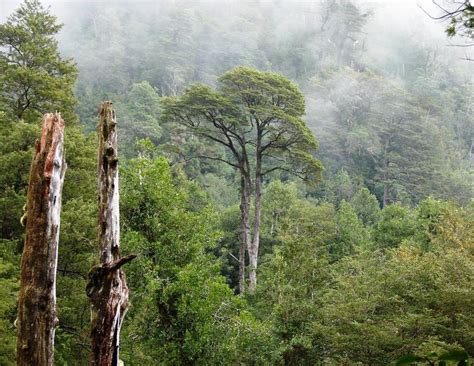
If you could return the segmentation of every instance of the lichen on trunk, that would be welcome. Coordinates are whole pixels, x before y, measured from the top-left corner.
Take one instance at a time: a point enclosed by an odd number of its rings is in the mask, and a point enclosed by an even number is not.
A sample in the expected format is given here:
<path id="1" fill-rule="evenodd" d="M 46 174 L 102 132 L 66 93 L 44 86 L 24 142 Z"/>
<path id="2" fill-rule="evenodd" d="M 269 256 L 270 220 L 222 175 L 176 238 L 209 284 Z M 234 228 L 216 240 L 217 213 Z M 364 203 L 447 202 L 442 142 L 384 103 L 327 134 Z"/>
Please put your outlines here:
<path id="1" fill-rule="evenodd" d="M 91 300 L 91 318 L 92 328 L 91 332 L 92 346 L 91 365 L 118 365 L 119 359 L 119 337 L 121 325 L 129 305 L 128 300 L 128 289 L 124 273 L 121 269 L 122 265 L 132 260 L 135 256 L 121 257 L 120 248 L 119 197 L 119 188 L 117 142 L 116 117 L 111 102 L 103 102 L 100 109 L 98 132 L 99 137 L 98 160 L 99 216 L 99 264 L 91 269 L 89 273 L 89 280 L 86 291 Z"/>
<path id="2" fill-rule="evenodd" d="M 41 139 L 37 140 L 30 172 L 26 210 L 26 234 L 21 263 L 21 273 L 17 325 L 17 365 L 53 365 L 55 327 L 57 323 L 56 306 L 56 276 L 60 222 L 61 198 L 66 166 L 64 155 L 64 123 L 59 113 L 44 114 Z"/>

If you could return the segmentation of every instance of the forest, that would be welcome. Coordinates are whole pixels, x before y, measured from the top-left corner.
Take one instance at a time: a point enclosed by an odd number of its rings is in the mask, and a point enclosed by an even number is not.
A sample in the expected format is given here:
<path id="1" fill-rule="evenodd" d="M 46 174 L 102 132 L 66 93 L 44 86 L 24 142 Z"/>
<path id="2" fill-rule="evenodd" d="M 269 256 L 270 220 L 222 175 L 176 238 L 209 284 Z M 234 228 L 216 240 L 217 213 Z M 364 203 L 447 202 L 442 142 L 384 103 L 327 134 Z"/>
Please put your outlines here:
<path id="1" fill-rule="evenodd" d="M 469 0 L 372 1 L 354 0 L 176 0 L 122 1 L 0 0 L 0 365 L 64 365 L 470 365 L 474 360 L 474 8 Z M 56 188 L 52 221 L 57 231 L 41 233 L 44 222 L 32 222 L 33 215 L 45 215 L 33 198 L 43 199 L 34 181 Z M 48 361 L 24 361 L 46 334 L 50 341 Z M 41 179 L 42 160 L 49 145 L 56 150 L 49 178 Z M 52 313 L 45 331 L 35 314 Z M 115 300 L 112 310 L 104 305 L 103 295 Z M 104 250 L 106 235 L 114 236 L 112 247 Z M 37 250 L 29 246 L 34 239 L 43 244 Z M 47 255 L 52 261 L 47 268 L 40 261 Z M 111 359 L 97 359 L 99 352 L 106 352 Z"/>

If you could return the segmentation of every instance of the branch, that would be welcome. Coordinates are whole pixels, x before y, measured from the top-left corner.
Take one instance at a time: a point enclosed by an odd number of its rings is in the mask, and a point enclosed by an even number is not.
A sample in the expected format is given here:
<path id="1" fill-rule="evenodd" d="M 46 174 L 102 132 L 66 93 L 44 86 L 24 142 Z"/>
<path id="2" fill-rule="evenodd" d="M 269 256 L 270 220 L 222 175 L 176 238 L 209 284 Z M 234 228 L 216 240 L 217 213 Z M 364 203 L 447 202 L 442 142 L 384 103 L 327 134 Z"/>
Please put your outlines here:
<path id="1" fill-rule="evenodd" d="M 427 15 L 432 19 L 435 20 L 445 20 L 461 13 L 465 10 L 463 9 L 462 9 L 466 3 L 467 2 L 464 2 L 455 10 L 451 12 L 447 10 L 441 6 L 434 0 L 432 2 L 432 3 L 442 10 L 445 14 L 438 17 L 433 16 L 426 11 L 420 4 L 416 5 Z"/>
<path id="2" fill-rule="evenodd" d="M 278 166 L 269 169 L 263 172 L 261 175 L 264 176 L 267 174 L 277 170 L 285 171 L 297 177 L 302 180 L 307 180 L 307 177 L 305 176 L 300 172 L 286 168 L 282 166 Z"/>
<path id="3" fill-rule="evenodd" d="M 213 160 L 222 162 L 227 164 L 235 168 L 240 169 L 240 166 L 237 165 L 224 159 L 216 157 L 211 157 L 202 155 L 198 155 L 198 156 L 191 157 L 188 159 L 199 158 Z"/>
<path id="4" fill-rule="evenodd" d="M 240 263 L 240 260 L 233 255 L 232 253 L 228 253 L 229 255 L 239 263 Z"/>
<path id="5" fill-rule="evenodd" d="M 138 256 L 134 254 L 132 254 L 125 257 L 123 257 L 109 264 L 107 267 L 109 271 L 115 271 L 119 270 L 122 266 L 131 261 Z"/>

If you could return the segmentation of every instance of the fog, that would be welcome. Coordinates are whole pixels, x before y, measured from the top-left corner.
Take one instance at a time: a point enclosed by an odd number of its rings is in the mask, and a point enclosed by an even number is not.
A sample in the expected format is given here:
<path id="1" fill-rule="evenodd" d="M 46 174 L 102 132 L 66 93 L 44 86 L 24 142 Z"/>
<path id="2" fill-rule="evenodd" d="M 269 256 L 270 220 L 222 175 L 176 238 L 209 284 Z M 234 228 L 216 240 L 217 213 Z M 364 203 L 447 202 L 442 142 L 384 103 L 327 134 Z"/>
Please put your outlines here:
<path id="1" fill-rule="evenodd" d="M 239 23 L 240 29 L 226 29 L 226 31 L 239 33 L 245 38 L 253 39 L 259 27 L 271 26 L 274 30 L 271 36 L 282 40 L 293 30 L 309 29 L 322 20 L 324 1 L 275 0 L 255 1 L 210 0 L 202 1 L 110 1 L 51 0 L 44 0 L 43 4 L 50 7 L 52 12 L 64 26 L 59 37 L 59 44 L 65 55 L 76 59 L 80 68 L 82 64 L 80 50 L 75 47 L 84 35 L 81 31 L 81 25 L 91 18 L 98 20 L 102 17 L 107 18 L 106 14 L 115 14 L 126 13 L 123 19 L 126 27 L 131 27 L 126 33 L 137 36 L 127 41 L 139 42 L 146 37 L 145 25 L 152 27 L 162 22 L 162 14 L 167 12 L 172 8 L 194 13 L 213 22 L 218 20 L 227 25 L 236 24 L 241 20 L 247 20 L 249 24 Z M 354 2 L 362 12 L 368 15 L 361 37 L 370 57 L 377 63 L 384 63 L 387 58 L 401 58 L 401 49 L 406 45 L 404 40 L 416 38 L 416 42 L 424 47 L 434 47 L 441 53 L 451 55 L 451 60 L 457 67 L 472 68 L 461 60 L 470 57 L 473 49 L 454 46 L 464 43 L 463 38 L 448 39 L 444 32 L 447 23 L 430 18 L 438 16 L 443 12 L 430 0 L 404 0 L 400 1 L 388 0 L 366 1 L 358 0 Z M 22 1 L 0 0 L 0 21 L 4 21 L 19 5 Z M 105 35 L 115 30 L 104 26 L 101 30 Z M 237 45 L 241 48 L 252 47 L 251 41 Z M 233 45 L 218 45 L 230 51 Z M 449 8 L 450 2 L 446 0 L 443 5 Z"/>

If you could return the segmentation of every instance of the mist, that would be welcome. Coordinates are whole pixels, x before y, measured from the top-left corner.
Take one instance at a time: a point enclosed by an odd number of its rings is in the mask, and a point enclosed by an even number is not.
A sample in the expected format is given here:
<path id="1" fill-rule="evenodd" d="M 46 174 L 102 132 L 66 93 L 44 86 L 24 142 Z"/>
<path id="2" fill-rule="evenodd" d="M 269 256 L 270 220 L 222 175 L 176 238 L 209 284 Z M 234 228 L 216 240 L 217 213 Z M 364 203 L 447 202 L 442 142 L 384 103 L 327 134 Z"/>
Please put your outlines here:
<path id="1" fill-rule="evenodd" d="M 42 316 L 48 309 L 48 357 L 58 365 L 87 365 L 89 360 L 116 359 L 131 365 L 334 365 L 441 364 L 454 360 L 467 365 L 474 356 L 474 61 L 470 24 L 454 35 L 448 19 L 437 20 L 445 11 L 469 2 L 420 0 L 164 0 L 156 1 L 0 0 L 0 319 L 0 365 L 13 365 L 16 355 L 28 356 L 39 342 L 34 322 L 23 321 L 19 312 Z M 50 178 L 32 180 L 29 172 L 47 135 L 46 128 L 54 125 L 64 150 L 67 167 L 63 186 L 50 202 L 61 202 L 59 252 L 48 251 L 48 269 L 58 290 L 21 264 L 25 252 L 31 262 L 45 260 L 30 249 L 35 238 L 44 238 L 43 227 L 28 218 L 43 207 L 43 194 L 29 195 L 37 184 L 49 184 Z M 56 167 L 55 154 L 47 153 L 45 167 Z M 29 301 L 28 291 L 43 291 L 39 301 Z M 29 275 L 38 279 L 38 286 L 30 286 Z M 464 20 L 473 15 L 470 8 L 460 17 Z"/>

